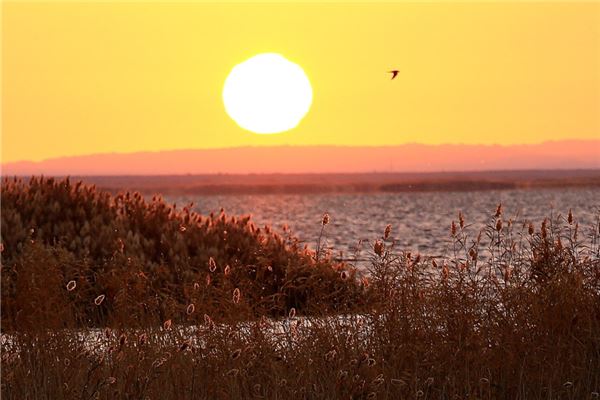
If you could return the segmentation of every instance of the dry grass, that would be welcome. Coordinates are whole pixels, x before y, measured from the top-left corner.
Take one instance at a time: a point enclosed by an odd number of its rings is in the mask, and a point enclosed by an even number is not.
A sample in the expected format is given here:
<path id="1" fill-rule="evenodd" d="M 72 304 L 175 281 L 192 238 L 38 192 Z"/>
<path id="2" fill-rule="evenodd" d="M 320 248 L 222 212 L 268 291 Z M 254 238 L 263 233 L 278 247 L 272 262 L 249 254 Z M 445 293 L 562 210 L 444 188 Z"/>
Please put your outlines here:
<path id="1" fill-rule="evenodd" d="M 600 225 L 583 230 L 572 215 L 545 220 L 541 225 L 517 224 L 504 217 L 499 206 L 478 238 L 468 237 L 468 221 L 461 215 L 448 228 L 454 244 L 451 257 L 437 260 L 396 250 L 387 226 L 370 247 L 371 269 L 368 278 L 357 275 L 351 267 L 299 247 L 293 238 L 281 238 L 268 230 L 258 231 L 250 222 L 219 216 L 204 219 L 186 210 L 176 211 L 158 200 L 147 204 L 137 195 L 112 198 L 85 187 L 38 179 L 29 184 L 3 182 L 2 199 L 2 239 L 5 246 L 2 271 L 2 330 L 11 337 L 2 354 L 2 398 L 103 399 L 289 398 L 348 399 L 596 399 L 600 390 L 600 259 L 598 238 Z M 280 333 L 274 333 L 266 316 L 286 316 Z M 94 338 L 72 328 L 111 327 Z M 182 324 L 196 326 L 192 332 L 180 328 Z M 263 286 L 270 288 L 266 301 Z"/>
<path id="2" fill-rule="evenodd" d="M 204 217 L 194 213 L 189 205 L 179 209 L 156 197 L 147 203 L 140 194 L 121 194 L 113 197 L 92 187 L 52 179 L 34 179 L 27 183 L 6 179 L 2 186 L 2 240 L 4 244 L 2 278 L 2 331 L 108 326 L 119 327 L 155 326 L 170 318 L 175 323 L 199 323 L 204 314 L 244 319 L 259 315 L 286 315 L 292 306 L 302 313 L 308 312 L 307 300 L 320 298 L 320 303 L 331 307 L 309 310 L 322 313 L 345 309 L 348 302 L 355 306 L 364 291 L 360 286 L 342 281 L 340 272 L 349 268 L 326 257 L 316 258 L 314 253 L 301 246 L 295 238 L 279 236 L 268 227 L 258 228 L 246 217 L 229 217 L 223 213 Z M 194 312 L 188 313 L 190 303 L 194 305 Z"/>

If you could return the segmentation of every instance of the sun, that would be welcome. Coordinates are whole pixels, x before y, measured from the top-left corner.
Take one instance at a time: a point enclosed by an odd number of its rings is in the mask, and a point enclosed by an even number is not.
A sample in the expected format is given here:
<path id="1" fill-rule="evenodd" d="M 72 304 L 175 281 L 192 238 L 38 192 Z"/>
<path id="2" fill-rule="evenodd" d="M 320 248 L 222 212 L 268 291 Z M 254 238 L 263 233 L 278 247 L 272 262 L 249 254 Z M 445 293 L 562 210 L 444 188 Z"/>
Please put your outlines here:
<path id="1" fill-rule="evenodd" d="M 226 78 L 222 95 L 227 114 L 242 128 L 260 134 L 272 134 L 287 131 L 297 126 L 310 109 L 313 96 L 311 84 L 303 69 L 297 64 L 276 53 L 263 53 L 252 57 L 234 67 Z"/>

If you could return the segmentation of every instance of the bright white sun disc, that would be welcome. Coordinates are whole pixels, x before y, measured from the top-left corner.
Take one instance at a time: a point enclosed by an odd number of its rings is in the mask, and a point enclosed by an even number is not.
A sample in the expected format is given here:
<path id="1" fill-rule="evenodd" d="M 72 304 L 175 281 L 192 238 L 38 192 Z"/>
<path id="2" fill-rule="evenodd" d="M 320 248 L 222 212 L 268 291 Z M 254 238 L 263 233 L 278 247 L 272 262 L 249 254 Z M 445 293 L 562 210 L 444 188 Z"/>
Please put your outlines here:
<path id="1" fill-rule="evenodd" d="M 275 53 L 263 53 L 255 56 L 235 66 L 226 79 L 223 90 L 223 100 L 227 114 L 242 128 L 260 134 L 269 134 L 282 132 L 296 127 L 309 110 L 312 102 L 312 89 L 308 78 L 300 66 Z"/>

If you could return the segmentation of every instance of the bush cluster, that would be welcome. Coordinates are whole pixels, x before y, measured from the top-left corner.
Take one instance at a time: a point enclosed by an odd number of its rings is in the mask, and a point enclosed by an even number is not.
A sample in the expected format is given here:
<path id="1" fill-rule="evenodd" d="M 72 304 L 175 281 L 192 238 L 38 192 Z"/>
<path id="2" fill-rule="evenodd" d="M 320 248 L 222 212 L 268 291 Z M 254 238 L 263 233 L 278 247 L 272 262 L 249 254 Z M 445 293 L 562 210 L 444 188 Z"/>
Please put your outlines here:
<path id="1" fill-rule="evenodd" d="M 435 258 L 396 249 L 389 224 L 368 246 L 369 274 L 360 277 L 350 266 L 333 262 L 329 256 L 303 249 L 294 238 L 282 238 L 267 229 L 258 229 L 247 220 L 220 215 L 203 218 L 186 209 L 179 211 L 156 198 L 148 204 L 139 194 L 111 197 L 84 186 L 36 178 L 29 183 L 6 182 L 2 194 L 2 234 L 3 238 L 2 304 L 3 342 L 1 389 L 3 398 L 102 399 L 252 399 L 600 399 L 600 213 L 594 227 L 580 227 L 572 212 L 535 223 L 507 218 L 499 205 L 476 236 L 461 212 L 449 225 L 450 255 Z M 94 326 L 104 329 L 72 329 Z"/>
<path id="2" fill-rule="evenodd" d="M 160 196 L 147 201 L 138 193 L 124 193 L 114 196 L 78 182 L 73 185 L 69 179 L 33 178 L 27 182 L 16 179 L 3 179 L 1 203 L 2 263 L 2 331 L 42 328 L 158 325 L 169 318 L 175 322 L 197 323 L 205 313 L 216 316 L 235 314 L 242 319 L 257 315 L 284 315 L 293 307 L 300 313 L 329 312 L 359 305 L 363 288 L 347 277 L 355 273 L 348 265 L 332 261 L 330 257 L 318 257 L 292 236 L 284 237 L 272 231 L 270 227 L 259 228 L 247 217 L 230 217 L 225 214 L 202 216 L 194 212 L 191 204 L 181 208 L 167 204 Z M 319 308 L 310 309 L 309 303 L 319 303 Z M 240 295 L 234 302 L 234 291 Z M 188 312 L 193 306 L 195 313 Z"/>

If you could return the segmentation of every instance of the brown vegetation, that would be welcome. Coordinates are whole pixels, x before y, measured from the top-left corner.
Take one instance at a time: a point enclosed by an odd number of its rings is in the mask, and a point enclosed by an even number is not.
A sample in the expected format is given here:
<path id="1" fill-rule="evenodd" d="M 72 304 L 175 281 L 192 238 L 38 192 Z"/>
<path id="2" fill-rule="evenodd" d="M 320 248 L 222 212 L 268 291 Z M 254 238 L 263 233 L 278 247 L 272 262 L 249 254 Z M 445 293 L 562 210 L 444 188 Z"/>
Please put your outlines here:
<path id="1" fill-rule="evenodd" d="M 244 313 L 236 304 L 236 313 L 242 318 L 259 315 L 285 315 L 292 306 L 304 313 L 309 297 L 332 307 L 318 309 L 322 313 L 344 309 L 346 303 L 356 304 L 363 289 L 341 279 L 341 271 L 349 268 L 326 257 L 315 260 L 314 253 L 301 246 L 295 238 L 279 236 L 268 227 L 258 228 L 246 217 L 229 217 L 223 213 L 203 217 L 192 211 L 189 205 L 181 209 L 168 205 L 158 196 L 147 203 L 139 193 L 124 193 L 114 197 L 89 186 L 51 179 L 33 179 L 28 184 L 18 180 L 4 180 L 2 187 L 2 240 L 4 246 L 2 276 L 2 330 L 7 331 L 40 328 L 62 328 L 112 326 L 129 327 L 160 324 L 168 318 L 177 323 L 198 323 L 204 314 L 230 314 L 233 290 L 240 290 Z M 107 296 L 99 308 L 92 301 L 101 295 Z M 195 304 L 195 314 L 186 315 L 188 304 Z M 76 285 L 75 290 L 65 290 L 71 281 Z"/>
<path id="2" fill-rule="evenodd" d="M 448 228 L 454 244 L 452 255 L 440 260 L 397 250 L 390 238 L 391 226 L 387 226 L 369 249 L 370 274 L 363 276 L 297 246 L 297 242 L 251 226 L 251 222 L 219 216 L 203 219 L 186 210 L 176 211 L 157 200 L 147 204 L 137 195 L 112 198 L 87 187 L 36 179 L 28 185 L 5 181 L 2 194 L 2 233 L 4 245 L 2 279 L 2 317 L 4 336 L 2 363 L 2 397 L 9 399 L 39 398 L 222 399 L 270 398 L 327 399 L 593 399 L 600 390 L 600 259 L 598 238 L 600 225 L 584 230 L 572 215 L 544 220 L 541 225 L 517 223 L 505 218 L 500 205 L 478 237 L 467 237 L 468 222 L 462 214 Z M 262 285 L 270 285 L 277 299 L 261 304 Z M 283 279 L 274 284 L 268 276 L 285 264 Z M 270 314 L 287 316 L 275 330 Z M 103 326 L 106 330 L 57 329 Z M 89 222 L 89 240 L 80 231 Z M 231 247 L 231 242 L 243 243 L 243 248 Z M 182 328 L 192 322 L 195 329 Z"/>

